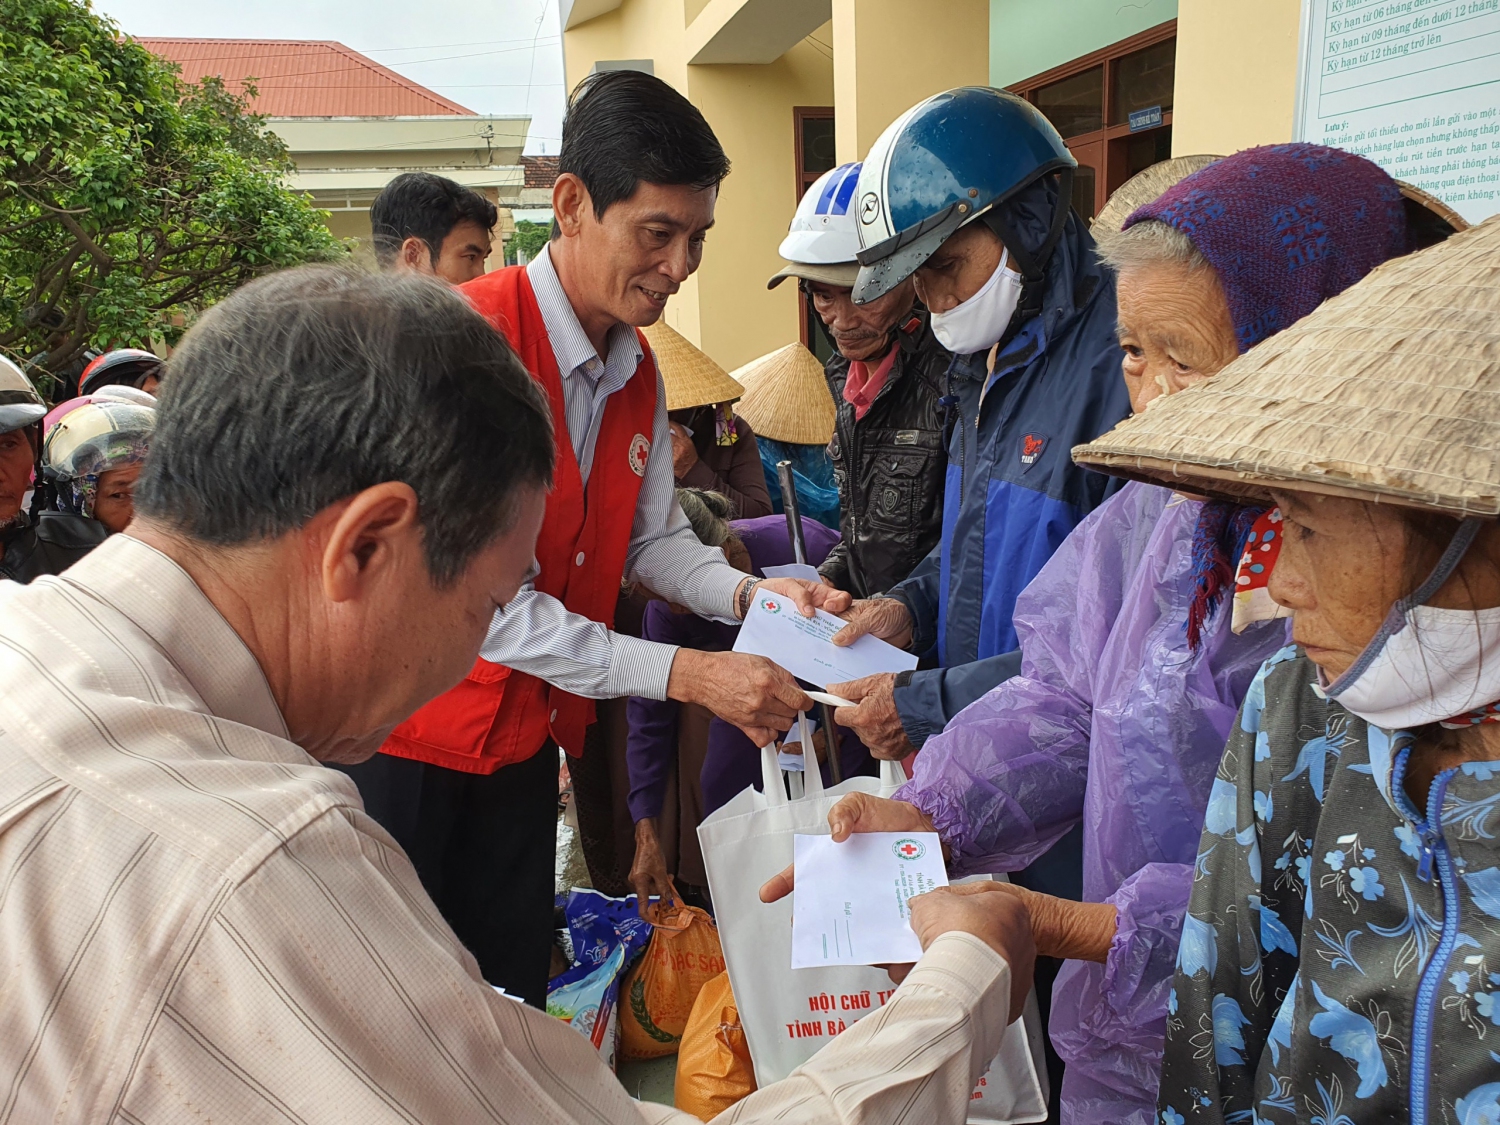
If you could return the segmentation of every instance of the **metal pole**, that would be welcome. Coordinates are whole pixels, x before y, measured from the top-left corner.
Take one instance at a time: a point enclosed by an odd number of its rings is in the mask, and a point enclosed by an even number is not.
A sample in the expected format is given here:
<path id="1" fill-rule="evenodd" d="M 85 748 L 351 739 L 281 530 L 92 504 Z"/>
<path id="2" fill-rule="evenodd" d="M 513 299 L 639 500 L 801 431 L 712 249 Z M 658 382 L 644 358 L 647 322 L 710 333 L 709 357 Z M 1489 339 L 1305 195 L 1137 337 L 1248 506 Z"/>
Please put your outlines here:
<path id="1" fill-rule="evenodd" d="M 806 565 L 806 551 L 797 496 L 795 491 L 792 461 L 784 460 L 777 464 L 778 477 L 791 545 L 793 549 L 795 562 Z"/>
<path id="2" fill-rule="evenodd" d="M 803 565 L 807 563 L 805 541 L 794 482 L 792 461 L 784 460 L 777 463 L 778 478 L 790 541 L 796 562 Z M 832 707 L 827 704 L 819 704 L 825 736 L 825 743 L 832 784 L 838 784 L 843 780 L 838 751 L 839 745 Z M 805 769 L 811 755 L 812 768 L 817 768 L 816 756 L 811 745 L 803 745 Z"/>

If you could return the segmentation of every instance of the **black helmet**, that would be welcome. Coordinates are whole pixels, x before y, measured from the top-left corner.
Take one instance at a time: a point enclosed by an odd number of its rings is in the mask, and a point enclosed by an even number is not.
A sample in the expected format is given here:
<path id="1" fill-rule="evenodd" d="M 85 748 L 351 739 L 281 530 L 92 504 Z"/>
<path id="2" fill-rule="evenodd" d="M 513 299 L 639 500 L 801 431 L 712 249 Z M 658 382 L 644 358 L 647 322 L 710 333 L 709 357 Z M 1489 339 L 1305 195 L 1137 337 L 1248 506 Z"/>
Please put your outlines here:
<path id="1" fill-rule="evenodd" d="M 105 386 L 117 384 L 140 388 L 149 375 L 159 375 L 163 361 L 153 353 L 141 349 L 125 348 L 108 352 L 92 361 L 83 372 L 80 378 L 78 394 L 82 396 L 91 394 Z"/>

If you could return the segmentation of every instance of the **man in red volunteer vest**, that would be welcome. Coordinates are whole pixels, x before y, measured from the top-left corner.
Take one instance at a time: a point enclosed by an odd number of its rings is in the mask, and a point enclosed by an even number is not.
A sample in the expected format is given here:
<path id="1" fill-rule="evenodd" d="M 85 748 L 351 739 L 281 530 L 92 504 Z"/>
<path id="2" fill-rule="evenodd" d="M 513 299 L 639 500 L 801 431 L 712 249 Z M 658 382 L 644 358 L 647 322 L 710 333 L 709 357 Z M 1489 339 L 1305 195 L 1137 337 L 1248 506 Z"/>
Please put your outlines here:
<path id="1" fill-rule="evenodd" d="M 550 398 L 559 457 L 531 581 L 496 617 L 469 679 L 402 723 L 372 761 L 352 768 L 368 809 L 403 845 L 440 910 L 477 958 L 487 980 L 535 1005 L 544 1005 L 552 936 L 558 746 L 577 756 L 594 715 L 592 699 L 633 695 L 700 703 L 763 744 L 812 704 L 787 673 L 761 657 L 680 649 L 613 633 L 611 626 L 622 577 L 709 618 L 741 619 L 758 581 L 699 543 L 676 502 L 665 396 L 652 356 L 638 328 L 652 323 L 699 263 L 728 160 L 700 112 L 664 82 L 637 71 L 591 75 L 574 93 L 566 117 L 553 203 L 556 222 L 552 243 L 530 265 L 494 271 L 460 289 L 506 336 Z M 784 578 L 764 583 L 810 614 L 814 604 L 837 613 L 848 606 L 848 594 Z"/>

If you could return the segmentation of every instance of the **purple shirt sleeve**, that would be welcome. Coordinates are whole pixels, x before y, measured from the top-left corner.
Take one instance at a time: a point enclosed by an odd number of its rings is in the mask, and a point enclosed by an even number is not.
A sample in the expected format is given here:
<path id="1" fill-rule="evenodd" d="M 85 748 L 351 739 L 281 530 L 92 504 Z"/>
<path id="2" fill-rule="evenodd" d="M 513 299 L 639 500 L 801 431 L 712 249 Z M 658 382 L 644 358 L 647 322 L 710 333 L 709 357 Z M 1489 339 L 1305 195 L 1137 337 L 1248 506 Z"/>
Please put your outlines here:
<path id="1" fill-rule="evenodd" d="M 1166 1022 L 1181 927 L 1192 889 L 1193 865 L 1157 863 L 1144 866 L 1107 899 L 1118 911 L 1117 931 L 1105 963 L 1066 961 L 1055 988 L 1050 1029 L 1052 1042 L 1069 1067 L 1067 1085 L 1075 1119 L 1120 1120 L 1122 1099 L 1146 1109 L 1141 1125 L 1151 1120 L 1159 1078 Z"/>

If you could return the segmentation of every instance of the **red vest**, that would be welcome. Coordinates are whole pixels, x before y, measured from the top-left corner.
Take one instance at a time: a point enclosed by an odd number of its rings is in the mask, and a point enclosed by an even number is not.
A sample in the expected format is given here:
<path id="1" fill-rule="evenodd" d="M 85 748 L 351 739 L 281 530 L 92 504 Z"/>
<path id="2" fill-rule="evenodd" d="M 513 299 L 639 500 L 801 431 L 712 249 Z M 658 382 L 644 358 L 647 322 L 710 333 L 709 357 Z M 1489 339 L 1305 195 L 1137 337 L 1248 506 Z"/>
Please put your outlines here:
<path id="1" fill-rule="evenodd" d="M 612 627 L 657 406 L 657 374 L 648 346 L 636 373 L 606 403 L 586 490 L 568 435 L 562 382 L 537 302 L 522 266 L 490 272 L 460 288 L 472 304 L 504 334 L 548 395 L 557 439 L 557 468 L 535 552 L 540 568 L 534 587 L 560 600 L 571 611 Z M 581 755 L 585 729 L 596 717 L 592 701 L 553 687 L 535 677 L 479 658 L 465 681 L 431 702 L 398 726 L 382 747 L 382 752 L 471 773 L 491 774 L 502 766 L 530 759 L 550 736 L 571 755 Z"/>

